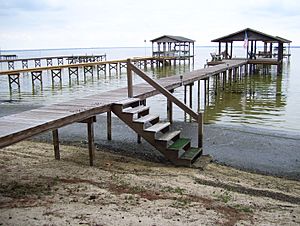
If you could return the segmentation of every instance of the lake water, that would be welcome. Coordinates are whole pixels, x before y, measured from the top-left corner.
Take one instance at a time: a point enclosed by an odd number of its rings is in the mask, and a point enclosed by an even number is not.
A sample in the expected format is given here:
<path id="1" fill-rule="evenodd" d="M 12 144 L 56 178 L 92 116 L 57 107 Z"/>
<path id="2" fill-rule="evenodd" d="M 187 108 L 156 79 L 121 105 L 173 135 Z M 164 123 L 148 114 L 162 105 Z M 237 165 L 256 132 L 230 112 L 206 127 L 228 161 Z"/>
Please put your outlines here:
<path id="1" fill-rule="evenodd" d="M 230 125 L 245 125 L 259 128 L 289 131 L 298 133 L 300 129 L 300 64 L 298 64 L 300 57 L 300 48 L 292 48 L 290 62 L 285 59 L 282 74 L 277 75 L 276 67 L 272 66 L 267 74 L 260 73 L 244 77 L 231 85 L 226 87 L 224 91 L 220 89 L 216 96 L 214 92 L 214 83 L 210 81 L 209 101 L 204 102 L 204 83 L 200 82 L 200 101 L 198 101 L 197 94 L 197 83 L 193 87 L 193 100 L 192 107 L 195 111 L 199 110 L 204 112 L 205 123 L 216 123 Z M 3 112 L 7 106 L 28 105 L 47 105 L 107 91 L 126 86 L 126 73 L 123 68 L 123 72 L 119 75 L 114 72 L 110 75 L 112 76 L 101 74 L 99 79 L 95 76 L 88 76 L 85 82 L 81 71 L 80 81 L 78 85 L 73 81 L 70 86 L 67 71 L 64 71 L 63 82 L 62 87 L 57 86 L 52 88 L 51 83 L 50 72 L 43 72 L 43 90 L 36 88 L 33 92 L 31 84 L 31 74 L 24 74 L 21 78 L 21 91 L 19 94 L 16 90 L 10 95 L 7 76 L 0 76 L 0 107 Z M 3 54 L 16 54 L 19 58 L 70 55 L 88 55 L 107 54 L 107 60 L 122 59 L 132 57 L 151 56 L 151 48 L 96 48 L 94 49 L 70 49 L 48 50 L 18 51 L 2 51 Z M 195 47 L 195 61 L 194 65 L 184 64 L 152 70 L 148 67 L 146 72 L 154 78 L 159 78 L 183 73 L 195 69 L 203 68 L 206 60 L 210 58 L 210 53 L 217 50 L 213 47 Z M 148 99 L 148 103 L 151 107 L 151 111 L 159 113 L 162 118 L 166 118 L 166 99 L 160 95 Z M 174 118 L 182 121 L 185 117 L 181 110 L 174 106 Z M 234 56 L 245 56 L 244 48 L 234 48 Z M 178 88 L 175 92 L 176 96 L 183 100 L 184 88 Z M 134 83 L 142 82 L 138 77 L 134 77 Z M 4 70 L 8 67 L 2 63 L 0 69 Z"/>

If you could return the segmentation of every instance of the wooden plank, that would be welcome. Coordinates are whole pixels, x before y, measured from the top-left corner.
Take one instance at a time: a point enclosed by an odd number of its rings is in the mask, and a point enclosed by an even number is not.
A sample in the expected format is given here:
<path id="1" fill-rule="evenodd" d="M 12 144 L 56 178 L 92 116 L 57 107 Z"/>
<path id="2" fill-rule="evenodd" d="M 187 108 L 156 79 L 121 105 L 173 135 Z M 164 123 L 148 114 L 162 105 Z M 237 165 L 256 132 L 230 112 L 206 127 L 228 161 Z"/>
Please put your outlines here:
<path id="1" fill-rule="evenodd" d="M 121 88 L 116 90 L 104 92 L 99 94 L 84 97 L 74 100 L 52 105 L 29 111 L 13 115 L 0 118 L 0 148 L 6 146 L 48 130 L 54 130 L 60 127 L 76 122 L 84 120 L 94 115 L 95 115 L 110 111 L 110 107 L 113 102 L 126 98 L 127 88 Z M 187 84 L 205 77 L 208 77 L 217 72 L 222 71 L 247 63 L 244 59 L 239 61 L 232 61 L 225 65 L 214 66 L 216 68 L 210 68 L 200 69 L 192 72 L 186 73 L 181 81 L 180 76 L 175 76 L 162 79 L 158 83 L 168 88 L 165 89 L 173 89 L 182 85 L 182 83 Z M 149 85 L 145 83 L 141 83 L 133 86 L 134 96 L 143 99 L 158 94 L 159 92 Z M 108 130 L 112 126 L 108 124 Z M 38 68 L 39 72 L 42 68 Z"/>

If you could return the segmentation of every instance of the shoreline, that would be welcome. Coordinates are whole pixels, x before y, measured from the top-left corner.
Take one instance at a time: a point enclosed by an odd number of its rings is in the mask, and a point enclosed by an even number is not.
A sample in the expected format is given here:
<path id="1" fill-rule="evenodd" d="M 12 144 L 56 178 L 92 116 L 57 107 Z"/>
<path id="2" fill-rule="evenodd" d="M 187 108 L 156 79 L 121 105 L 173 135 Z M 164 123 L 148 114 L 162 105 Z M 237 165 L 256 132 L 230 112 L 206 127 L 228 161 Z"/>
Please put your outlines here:
<path id="1" fill-rule="evenodd" d="M 215 124 L 213 125 L 204 125 L 204 154 L 212 156 L 213 160 L 221 164 L 233 167 L 239 169 L 262 174 L 283 177 L 296 180 L 300 180 L 300 141 L 300 137 L 295 134 L 288 134 L 277 131 L 270 131 L 259 129 L 240 127 L 226 126 Z M 106 140 L 106 116 L 99 115 L 95 124 L 95 142 L 97 147 L 111 150 L 115 153 L 120 153 L 127 156 L 135 156 L 140 159 L 149 161 L 162 163 L 166 162 L 165 158 L 149 144 L 143 140 L 141 144 L 137 144 L 136 139 L 136 135 L 130 128 L 117 118 L 113 116 L 112 123 L 112 141 Z M 60 141 L 64 144 L 70 144 L 74 143 L 86 145 L 86 127 L 81 124 L 73 124 L 60 129 L 59 130 Z M 192 143 L 195 147 L 197 141 L 196 138 L 197 125 L 193 123 L 189 123 L 174 121 L 172 129 L 180 129 L 182 132 L 182 137 L 187 137 L 192 138 Z M 32 140 L 52 143 L 52 138 L 50 132 L 34 137 Z"/>
<path id="2" fill-rule="evenodd" d="M 231 125 L 218 123 L 216 124 L 204 124 L 204 154 L 208 154 L 212 156 L 214 161 L 220 164 L 230 166 L 239 169 L 262 174 L 283 177 L 296 180 L 300 180 L 300 135 L 292 131 L 289 132 L 285 131 L 260 128 L 244 125 Z M 120 153 L 129 156 L 136 156 L 143 160 L 165 163 L 166 161 L 163 156 L 144 140 L 141 145 L 136 143 L 136 134 L 127 126 L 117 118 L 113 116 L 112 127 L 112 141 L 106 140 L 106 118 L 105 114 L 97 115 L 97 121 L 95 124 L 95 143 L 100 148 L 105 148 L 111 150 L 115 153 Z M 76 123 L 59 129 L 59 133 L 60 141 L 65 144 L 78 144 L 86 142 L 86 130 L 85 125 Z M 196 136 L 197 126 L 193 123 L 187 123 L 180 121 L 174 121 L 172 128 L 182 130 L 182 136 L 192 138 L 192 144 L 196 146 Z M 0 109 L 0 117 L 40 107 L 39 105 L 21 104 L 23 105 L 8 104 L 4 104 L 6 109 Z M 52 136 L 50 132 L 43 133 L 30 139 L 32 140 L 52 143 Z"/>

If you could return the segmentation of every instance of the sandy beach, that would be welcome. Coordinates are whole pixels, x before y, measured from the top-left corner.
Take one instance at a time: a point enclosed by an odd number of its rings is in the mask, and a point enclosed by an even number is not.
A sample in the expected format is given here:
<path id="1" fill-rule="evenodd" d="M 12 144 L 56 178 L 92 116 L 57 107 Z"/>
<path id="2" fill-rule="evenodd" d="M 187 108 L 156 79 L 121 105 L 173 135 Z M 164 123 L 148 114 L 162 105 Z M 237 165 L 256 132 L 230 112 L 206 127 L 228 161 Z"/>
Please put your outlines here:
<path id="1" fill-rule="evenodd" d="M 123 155 L 114 154 L 109 150 L 97 149 L 94 168 L 89 166 L 88 153 L 84 144 L 77 146 L 61 146 L 62 159 L 58 161 L 53 159 L 53 149 L 51 144 L 25 141 L 1 150 L 0 167 L 1 172 L 0 203 L 0 225 L 300 225 L 300 182 L 276 177 L 260 175 L 242 171 L 210 162 L 208 157 L 205 169 L 197 169 L 185 168 L 127 157 Z"/>
<path id="2" fill-rule="evenodd" d="M 106 115 L 99 115 L 95 124 L 95 142 L 97 148 L 94 167 L 89 167 L 85 124 L 73 124 L 59 129 L 61 148 L 61 161 L 54 160 L 50 131 L 1 150 L 0 155 L 0 209 L 0 225 L 152 225 L 300 225 L 300 209 L 299 154 L 300 142 L 299 135 L 277 131 L 262 130 L 243 126 L 205 125 L 204 155 L 201 167 L 196 169 L 173 166 L 158 152 L 145 141 L 140 144 L 136 143 L 136 134 L 117 118 L 113 117 L 113 141 L 106 140 Z M 172 129 L 181 129 L 184 136 L 195 138 L 196 125 L 192 123 L 173 122 Z"/>

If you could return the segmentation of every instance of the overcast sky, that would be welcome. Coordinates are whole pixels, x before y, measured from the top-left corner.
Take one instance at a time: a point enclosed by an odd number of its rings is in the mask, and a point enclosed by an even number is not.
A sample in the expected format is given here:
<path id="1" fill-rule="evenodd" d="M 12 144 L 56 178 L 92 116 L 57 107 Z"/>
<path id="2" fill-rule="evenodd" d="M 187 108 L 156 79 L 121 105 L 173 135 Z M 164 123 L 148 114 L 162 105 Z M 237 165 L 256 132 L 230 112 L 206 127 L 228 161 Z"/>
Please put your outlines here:
<path id="1" fill-rule="evenodd" d="M 7 49 L 65 48 L 90 47 L 144 46 L 144 39 L 150 47 L 150 40 L 165 34 L 183 36 L 196 40 L 196 45 L 200 46 L 207 45 L 212 45 L 211 40 L 248 27 L 273 35 L 277 35 L 292 40 L 292 45 L 300 45 L 300 0 L 215 0 L 211 1 L 193 0 L 74 0 L 0 0 L 0 49 Z"/>

